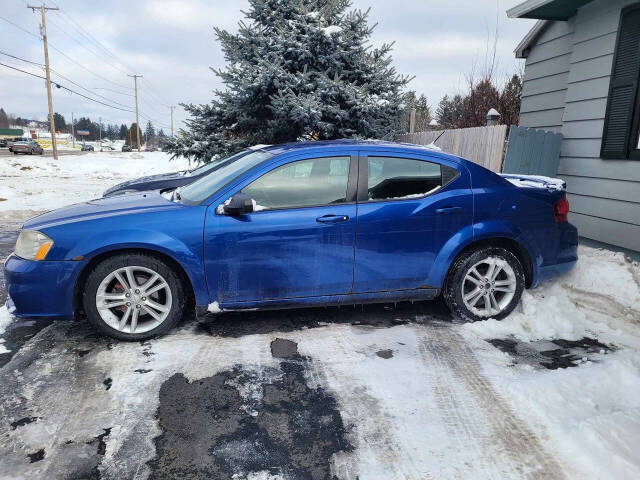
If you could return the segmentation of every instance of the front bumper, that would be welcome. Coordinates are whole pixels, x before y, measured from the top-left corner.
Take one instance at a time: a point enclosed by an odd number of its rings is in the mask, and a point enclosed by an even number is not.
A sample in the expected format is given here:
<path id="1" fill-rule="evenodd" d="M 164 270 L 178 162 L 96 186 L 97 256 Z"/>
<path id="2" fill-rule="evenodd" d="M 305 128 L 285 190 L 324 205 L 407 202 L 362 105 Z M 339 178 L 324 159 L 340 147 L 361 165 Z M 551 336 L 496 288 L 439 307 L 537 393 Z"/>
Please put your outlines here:
<path id="1" fill-rule="evenodd" d="M 13 315 L 19 317 L 44 317 L 67 318 L 73 317 L 73 297 L 75 282 L 77 277 L 85 263 L 76 261 L 35 261 L 25 260 L 12 254 L 5 262 L 4 269 L 8 295 L 7 306 Z"/>

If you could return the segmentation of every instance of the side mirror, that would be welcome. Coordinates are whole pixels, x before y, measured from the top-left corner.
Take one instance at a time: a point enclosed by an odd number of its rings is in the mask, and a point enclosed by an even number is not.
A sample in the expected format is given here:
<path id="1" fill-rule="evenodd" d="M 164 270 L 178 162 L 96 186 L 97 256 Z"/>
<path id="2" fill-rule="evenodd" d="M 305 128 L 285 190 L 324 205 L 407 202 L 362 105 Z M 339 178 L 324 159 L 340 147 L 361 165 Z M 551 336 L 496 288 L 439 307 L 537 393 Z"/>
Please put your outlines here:
<path id="1" fill-rule="evenodd" d="M 223 214 L 231 216 L 235 216 L 239 215 L 253 212 L 254 209 L 253 204 L 253 200 L 247 195 L 243 193 L 235 193 L 228 201 L 221 205 Z"/>

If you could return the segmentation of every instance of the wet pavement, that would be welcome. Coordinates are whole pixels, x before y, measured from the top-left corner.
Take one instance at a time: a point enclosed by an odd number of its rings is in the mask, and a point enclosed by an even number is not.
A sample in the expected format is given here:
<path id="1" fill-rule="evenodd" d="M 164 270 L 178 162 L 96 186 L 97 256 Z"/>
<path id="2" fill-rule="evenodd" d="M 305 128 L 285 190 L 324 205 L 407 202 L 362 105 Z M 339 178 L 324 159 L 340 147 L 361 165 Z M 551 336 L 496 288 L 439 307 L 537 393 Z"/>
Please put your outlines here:
<path id="1" fill-rule="evenodd" d="M 595 339 L 586 337 L 578 340 L 559 339 L 524 342 L 515 338 L 495 339 L 486 340 L 492 345 L 511 356 L 513 364 L 521 364 L 530 365 L 537 368 L 543 368 L 551 370 L 574 367 L 586 362 L 598 362 L 601 355 L 605 355 L 615 350 L 617 346 L 604 344 Z"/>

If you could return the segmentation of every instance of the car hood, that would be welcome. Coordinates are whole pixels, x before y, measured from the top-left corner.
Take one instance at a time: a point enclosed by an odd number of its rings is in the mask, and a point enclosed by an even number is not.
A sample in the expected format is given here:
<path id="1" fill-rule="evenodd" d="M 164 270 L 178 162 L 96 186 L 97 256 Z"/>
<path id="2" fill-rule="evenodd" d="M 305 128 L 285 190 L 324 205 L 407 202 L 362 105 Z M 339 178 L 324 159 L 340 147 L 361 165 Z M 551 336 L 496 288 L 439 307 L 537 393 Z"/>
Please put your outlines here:
<path id="1" fill-rule="evenodd" d="M 182 204 L 178 204 L 168 200 L 155 191 L 149 191 L 97 199 L 64 207 L 41 215 L 28 220 L 22 227 L 26 229 L 40 229 L 67 223 L 72 223 L 119 215 L 128 215 L 143 212 L 166 210 L 186 207 Z"/>

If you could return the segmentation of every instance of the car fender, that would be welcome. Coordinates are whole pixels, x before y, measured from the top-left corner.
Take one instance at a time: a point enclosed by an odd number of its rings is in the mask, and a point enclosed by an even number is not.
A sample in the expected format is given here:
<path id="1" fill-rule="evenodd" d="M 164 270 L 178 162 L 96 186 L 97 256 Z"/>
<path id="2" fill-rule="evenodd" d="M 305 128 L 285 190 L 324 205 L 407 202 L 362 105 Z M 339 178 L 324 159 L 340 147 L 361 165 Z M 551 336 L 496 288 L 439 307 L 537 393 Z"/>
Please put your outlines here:
<path id="1" fill-rule="evenodd" d="M 450 238 L 440 251 L 433 264 L 427 284 L 441 289 L 451 264 L 458 255 L 466 248 L 475 242 L 492 238 L 504 238 L 515 241 L 527 251 L 531 259 L 533 270 L 534 280 L 537 276 L 538 267 L 542 261 L 542 257 L 538 248 L 536 240 L 530 235 L 507 220 L 491 220 L 466 226 Z"/>
<path id="2" fill-rule="evenodd" d="M 203 306 L 210 302 L 203 271 L 202 252 L 194 251 L 182 241 L 163 232 L 137 229 L 120 230 L 105 232 L 86 238 L 74 246 L 65 256 L 67 261 L 83 257 L 83 261 L 90 261 L 97 256 L 112 251 L 128 249 L 139 249 L 153 251 L 163 254 L 171 258 L 181 266 L 186 273 L 193 287 L 196 303 Z"/>

